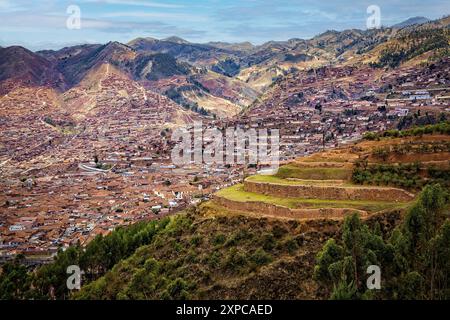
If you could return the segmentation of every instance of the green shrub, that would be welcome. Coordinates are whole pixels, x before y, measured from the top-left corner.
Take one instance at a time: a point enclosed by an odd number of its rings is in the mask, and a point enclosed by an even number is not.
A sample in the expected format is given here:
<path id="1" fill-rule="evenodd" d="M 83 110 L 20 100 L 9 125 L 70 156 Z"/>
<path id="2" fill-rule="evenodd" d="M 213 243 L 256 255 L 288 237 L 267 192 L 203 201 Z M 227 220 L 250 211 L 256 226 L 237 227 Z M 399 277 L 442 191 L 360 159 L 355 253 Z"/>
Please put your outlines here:
<path id="1" fill-rule="evenodd" d="M 197 247 L 201 244 L 203 239 L 202 238 L 200 235 L 195 235 L 191 238 L 190 242 L 192 246 Z"/>
<path id="2" fill-rule="evenodd" d="M 439 134 L 450 135 L 450 122 L 445 120 L 436 124 L 432 124 L 401 130 L 387 130 L 383 132 L 379 133 L 372 132 L 368 132 L 363 135 L 363 139 L 368 140 L 378 140 L 382 137 L 389 138 L 405 137 L 416 136 L 421 136 L 425 134 Z"/>
<path id="3" fill-rule="evenodd" d="M 287 250 L 290 254 L 294 254 L 298 249 L 299 247 L 297 241 L 296 241 L 292 238 L 289 237 L 285 242 L 284 245 Z"/>
<path id="4" fill-rule="evenodd" d="M 272 261 L 272 257 L 261 248 L 258 248 L 250 257 L 250 261 L 257 265 L 257 266 L 261 266 L 266 264 Z"/>
<path id="5" fill-rule="evenodd" d="M 273 250 L 275 248 L 276 244 L 276 240 L 273 234 L 271 233 L 265 233 L 262 237 L 260 242 L 264 250 L 269 251 Z"/>
<path id="6" fill-rule="evenodd" d="M 239 251 L 234 247 L 229 250 L 225 263 L 225 267 L 230 269 L 232 271 L 238 271 L 247 266 L 248 262 L 247 257 L 243 253 Z"/>
<path id="7" fill-rule="evenodd" d="M 223 234 L 217 234 L 213 239 L 212 243 L 214 244 L 212 245 L 220 245 L 224 244 L 226 240 L 226 236 Z"/>
<path id="8" fill-rule="evenodd" d="M 215 268 L 219 266 L 221 262 L 221 256 L 219 252 L 218 251 L 214 251 L 207 257 L 206 261 L 210 267 Z"/>

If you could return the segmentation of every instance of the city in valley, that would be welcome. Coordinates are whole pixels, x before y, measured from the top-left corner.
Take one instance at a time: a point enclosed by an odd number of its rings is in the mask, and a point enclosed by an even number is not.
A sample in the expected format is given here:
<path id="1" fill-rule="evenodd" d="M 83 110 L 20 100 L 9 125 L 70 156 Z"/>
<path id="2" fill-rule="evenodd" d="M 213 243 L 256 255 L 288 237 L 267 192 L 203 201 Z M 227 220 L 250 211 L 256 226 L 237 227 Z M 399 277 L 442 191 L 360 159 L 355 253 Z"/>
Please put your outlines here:
<path id="1" fill-rule="evenodd" d="M 340 219 L 353 209 L 365 217 L 392 207 L 404 210 L 419 193 L 422 186 L 379 182 L 376 188 L 367 176 L 357 174 L 374 164 L 418 164 L 418 179 L 442 181 L 431 171 L 438 168 L 448 173 L 449 147 L 448 133 L 432 130 L 430 138 L 423 140 L 405 138 L 393 147 L 382 139 L 394 131 L 400 139 L 405 131 L 448 124 L 450 114 L 450 21 L 448 17 L 363 30 L 323 31 L 308 39 L 293 38 L 285 41 L 269 41 L 262 44 L 188 41 L 178 37 L 163 38 L 139 37 L 128 42 L 84 43 L 58 49 L 30 50 L 19 44 L 0 48 L 0 263 L 12 262 L 20 255 L 28 268 L 51 263 L 58 253 L 75 246 L 87 247 L 98 235 L 106 236 L 121 227 L 161 220 L 194 210 L 210 210 L 196 225 L 202 225 L 215 212 L 237 212 L 248 219 L 259 218 L 304 221 L 321 230 L 307 238 L 308 229 L 301 229 L 302 242 L 291 246 L 317 242 L 323 246 L 326 236 L 317 236 L 322 230 L 318 218 L 330 217 Z M 173 151 L 179 142 L 175 132 L 184 132 L 190 147 L 195 144 L 194 134 L 200 134 L 200 148 L 204 149 L 213 142 L 205 134 L 210 128 L 222 133 L 225 140 L 227 129 L 243 132 L 231 146 L 232 160 L 208 162 L 196 159 L 192 148 L 185 163 L 174 162 Z M 270 143 L 266 136 L 246 140 L 252 132 L 278 133 L 277 174 L 266 160 L 251 161 L 247 149 L 258 150 Z M 216 291 L 201 290 L 205 297 L 236 297 L 231 288 Z M 286 298 L 319 297 L 307 290 L 304 297 L 286 294 Z M 250 258 L 257 273 L 261 259 Z M 308 198 L 303 203 L 284 202 L 288 199 Z M 276 246 L 263 245 L 265 251 L 278 250 Z M 401 145 L 412 147 L 399 156 Z M 231 147 L 225 143 L 215 153 Z M 267 297 L 262 292 L 249 297 Z M 229 243 L 218 239 L 215 246 Z M 416 159 L 407 154 L 418 151 Z M 235 160 L 244 154 L 244 162 Z"/>
<path id="2" fill-rule="evenodd" d="M 2 133 L 1 138 L 1 166 L 2 178 L 0 198 L 3 213 L 0 217 L 2 257 L 18 253 L 46 257 L 56 252 L 59 248 L 78 243 L 84 244 L 98 234 L 106 234 L 118 226 L 145 219 L 154 219 L 208 199 L 215 191 L 242 181 L 243 174 L 255 174 L 260 168 L 254 166 L 245 171 L 243 165 L 211 165 L 195 164 L 179 167 L 172 165 L 170 154 L 175 142 L 171 140 L 172 130 L 178 126 L 193 127 L 193 121 L 201 119 L 204 127 L 255 129 L 280 129 L 280 162 L 284 162 L 328 148 L 337 147 L 360 139 L 366 131 L 379 131 L 396 128 L 399 122 L 420 113 L 434 119 L 450 111 L 450 58 L 443 58 L 435 63 L 433 67 L 417 65 L 386 71 L 365 66 L 341 65 L 310 67 L 305 63 L 303 67 L 306 71 L 296 70 L 277 81 L 252 107 L 239 114 L 217 119 L 184 109 L 168 98 L 127 77 L 105 60 L 101 60 L 82 83 L 62 93 L 51 87 L 52 83 L 31 87 L 14 79 L 2 82 L 7 89 L 0 99 Z M 4 48 L 1 56 L 9 54 L 14 58 L 43 59 L 21 47 Z M 101 51 L 126 50 L 136 54 L 132 48 L 110 43 L 104 46 Z M 172 75 L 171 80 L 175 83 L 184 76 Z"/>

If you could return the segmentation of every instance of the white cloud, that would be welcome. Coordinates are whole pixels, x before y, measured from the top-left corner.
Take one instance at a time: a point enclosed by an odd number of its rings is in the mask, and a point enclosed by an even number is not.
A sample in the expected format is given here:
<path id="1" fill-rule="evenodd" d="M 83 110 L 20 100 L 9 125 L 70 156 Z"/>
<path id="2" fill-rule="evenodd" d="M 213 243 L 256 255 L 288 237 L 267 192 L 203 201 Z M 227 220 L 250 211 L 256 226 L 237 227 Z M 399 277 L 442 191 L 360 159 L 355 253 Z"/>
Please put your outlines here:
<path id="1" fill-rule="evenodd" d="M 84 2 L 100 3 L 104 3 L 114 5 L 120 5 L 139 6 L 144 7 L 163 8 L 180 8 L 184 7 L 183 5 L 171 4 L 155 2 L 151 1 L 139 0 L 85 0 Z"/>
<path id="2" fill-rule="evenodd" d="M 0 0 L 0 8 L 3 9 L 10 7 L 11 5 L 10 1 L 6 0 Z"/>
<path id="3" fill-rule="evenodd" d="M 102 14 L 101 13 L 100 17 L 105 18 L 127 17 L 140 18 L 154 18 L 166 20 L 170 20 L 191 21 L 195 22 L 202 21 L 207 21 L 208 19 L 207 17 L 193 14 L 177 13 L 155 12 L 130 11 L 121 11 L 119 12 L 113 12 Z"/>
<path id="4" fill-rule="evenodd" d="M 7 0 L 0 0 L 0 9 L 2 13 L 12 12 L 24 10 L 21 6 L 16 3 L 11 2 L 13 1 Z"/>

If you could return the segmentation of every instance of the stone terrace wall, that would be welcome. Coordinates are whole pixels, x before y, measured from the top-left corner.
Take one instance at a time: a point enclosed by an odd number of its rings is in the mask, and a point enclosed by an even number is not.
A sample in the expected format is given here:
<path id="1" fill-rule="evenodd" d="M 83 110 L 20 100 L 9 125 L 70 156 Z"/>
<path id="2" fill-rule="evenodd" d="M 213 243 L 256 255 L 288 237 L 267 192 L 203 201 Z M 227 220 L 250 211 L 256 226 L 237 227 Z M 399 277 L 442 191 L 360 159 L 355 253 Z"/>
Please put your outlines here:
<path id="1" fill-rule="evenodd" d="M 244 184 L 244 189 L 246 192 L 250 192 L 279 197 L 304 198 L 309 199 L 351 200 L 382 201 L 410 201 L 414 199 L 414 195 L 402 189 L 386 187 L 384 188 L 358 186 L 357 188 L 337 186 L 299 185 L 286 185 L 245 181 Z"/>
<path id="2" fill-rule="evenodd" d="M 326 218 L 341 219 L 348 215 L 356 212 L 363 216 L 367 216 L 367 212 L 360 210 L 349 208 L 324 208 L 316 209 L 312 208 L 296 209 L 292 209 L 285 207 L 259 202 L 243 202 L 235 201 L 218 196 L 214 196 L 213 201 L 222 206 L 230 210 L 251 212 L 264 215 L 264 214 L 273 216 L 298 219 L 324 219 Z"/>

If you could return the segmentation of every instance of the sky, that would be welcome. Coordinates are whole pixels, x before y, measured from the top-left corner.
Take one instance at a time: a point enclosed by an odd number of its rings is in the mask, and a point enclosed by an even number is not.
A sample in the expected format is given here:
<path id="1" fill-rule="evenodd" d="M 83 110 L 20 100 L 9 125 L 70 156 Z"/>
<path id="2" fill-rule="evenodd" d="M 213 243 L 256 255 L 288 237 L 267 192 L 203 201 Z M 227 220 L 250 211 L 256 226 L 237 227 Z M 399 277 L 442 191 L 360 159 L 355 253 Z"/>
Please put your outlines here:
<path id="1" fill-rule="evenodd" d="M 444 0 L 274 0 L 39 0 L 0 0 L 0 46 L 21 45 L 32 50 L 55 49 L 82 43 L 105 43 L 112 40 L 126 43 L 137 37 L 151 37 L 159 39 L 172 36 L 177 36 L 192 42 L 202 43 L 212 41 L 238 42 L 249 41 L 256 45 L 272 40 L 286 40 L 292 38 L 300 38 L 307 39 L 328 30 L 341 30 L 353 28 L 366 29 L 366 21 L 369 16 L 366 9 L 371 5 L 377 5 L 380 9 L 381 24 L 386 27 L 415 16 L 424 16 L 434 20 L 450 13 L 450 0 Z"/>

